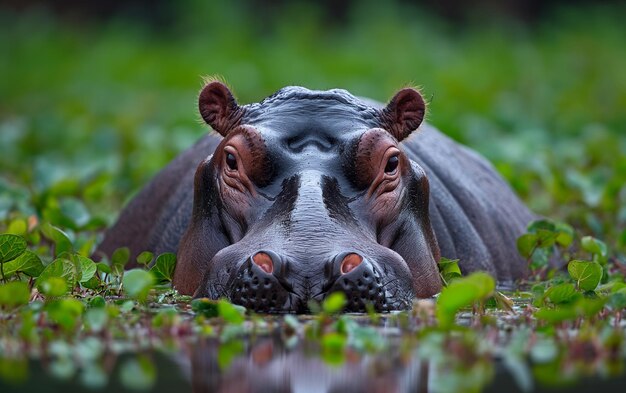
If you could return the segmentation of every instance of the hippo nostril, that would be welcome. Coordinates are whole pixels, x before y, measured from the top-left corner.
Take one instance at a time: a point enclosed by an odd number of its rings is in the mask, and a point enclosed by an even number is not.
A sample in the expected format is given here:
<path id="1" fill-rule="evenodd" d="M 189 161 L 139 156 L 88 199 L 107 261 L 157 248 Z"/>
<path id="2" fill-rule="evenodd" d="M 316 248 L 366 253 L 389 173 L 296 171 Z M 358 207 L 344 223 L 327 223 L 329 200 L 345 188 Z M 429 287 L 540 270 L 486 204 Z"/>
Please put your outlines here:
<path id="1" fill-rule="evenodd" d="M 354 253 L 350 253 L 345 256 L 342 261 L 340 270 L 342 274 L 346 274 L 350 272 L 360 265 L 362 263 L 363 259 L 360 255 Z"/>
<path id="2" fill-rule="evenodd" d="M 263 252 L 258 252 L 252 258 L 254 263 L 258 266 L 264 271 L 270 275 L 273 271 L 273 264 L 272 259 L 267 253 Z"/>

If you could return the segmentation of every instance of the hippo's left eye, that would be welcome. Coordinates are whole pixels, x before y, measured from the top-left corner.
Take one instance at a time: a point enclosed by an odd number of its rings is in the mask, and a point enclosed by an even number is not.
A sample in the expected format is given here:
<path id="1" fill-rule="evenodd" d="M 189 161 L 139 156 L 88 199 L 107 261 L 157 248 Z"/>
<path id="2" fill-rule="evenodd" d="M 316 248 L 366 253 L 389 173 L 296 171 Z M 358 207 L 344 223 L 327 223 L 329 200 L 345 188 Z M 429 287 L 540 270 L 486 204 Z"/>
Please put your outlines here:
<path id="1" fill-rule="evenodd" d="M 398 155 L 394 155 L 389 158 L 385 167 L 385 173 L 388 174 L 393 174 L 396 170 L 399 164 L 399 159 Z"/>
<path id="2" fill-rule="evenodd" d="M 231 153 L 227 152 L 226 155 L 226 163 L 231 170 L 237 170 L 237 161 L 235 156 Z"/>

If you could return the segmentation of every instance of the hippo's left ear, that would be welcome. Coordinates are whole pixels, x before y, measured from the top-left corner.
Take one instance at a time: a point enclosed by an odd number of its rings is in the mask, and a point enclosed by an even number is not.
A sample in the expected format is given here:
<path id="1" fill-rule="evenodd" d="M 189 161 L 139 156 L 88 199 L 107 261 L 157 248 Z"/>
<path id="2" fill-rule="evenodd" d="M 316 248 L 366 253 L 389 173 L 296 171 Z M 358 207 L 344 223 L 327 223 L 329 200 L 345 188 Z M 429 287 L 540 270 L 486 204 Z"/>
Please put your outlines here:
<path id="1" fill-rule="evenodd" d="M 204 86 L 199 96 L 199 110 L 201 115 L 205 122 L 211 126 L 215 131 L 225 137 L 231 130 L 239 125 L 243 114 L 243 109 L 237 103 L 234 97 L 228 87 L 222 83 L 217 81 L 213 81 Z"/>
<path id="2" fill-rule="evenodd" d="M 413 131 L 417 129 L 422 122 L 424 118 L 426 107 L 425 103 L 421 95 L 417 90 L 410 88 L 404 88 L 394 95 L 386 107 L 382 109 L 380 115 L 381 127 L 388 131 L 399 141 L 401 141 L 410 135 Z"/>

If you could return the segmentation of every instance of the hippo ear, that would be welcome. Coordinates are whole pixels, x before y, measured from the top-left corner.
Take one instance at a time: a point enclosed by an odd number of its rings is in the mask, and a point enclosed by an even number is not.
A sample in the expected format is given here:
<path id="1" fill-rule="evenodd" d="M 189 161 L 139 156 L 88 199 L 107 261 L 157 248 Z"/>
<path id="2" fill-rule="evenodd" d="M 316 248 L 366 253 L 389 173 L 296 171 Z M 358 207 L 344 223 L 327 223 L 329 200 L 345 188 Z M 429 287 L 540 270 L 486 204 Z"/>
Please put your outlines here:
<path id="1" fill-rule="evenodd" d="M 422 122 L 424 118 L 426 106 L 421 94 L 417 90 L 410 88 L 405 88 L 396 93 L 395 95 L 381 112 L 380 117 L 382 127 L 388 131 L 399 141 L 401 141 L 410 135 Z"/>
<path id="2" fill-rule="evenodd" d="M 199 110 L 201 115 L 205 122 L 221 135 L 225 136 L 235 127 L 239 125 L 244 110 L 239 106 L 228 87 L 221 82 L 213 81 L 204 86 L 199 96 Z"/>

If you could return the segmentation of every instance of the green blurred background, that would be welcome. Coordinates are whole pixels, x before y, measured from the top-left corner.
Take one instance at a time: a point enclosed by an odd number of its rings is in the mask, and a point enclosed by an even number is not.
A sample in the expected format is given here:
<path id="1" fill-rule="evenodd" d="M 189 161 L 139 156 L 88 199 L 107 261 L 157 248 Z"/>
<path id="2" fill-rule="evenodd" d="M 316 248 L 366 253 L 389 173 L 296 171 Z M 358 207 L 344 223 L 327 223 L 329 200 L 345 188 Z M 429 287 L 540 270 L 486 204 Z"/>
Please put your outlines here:
<path id="1" fill-rule="evenodd" d="M 619 2 L 510 1 L 474 0 L 465 2 L 357 1 L 324 1 L 312 3 L 285 1 L 49 1 L 12 1 L 0 6 L 0 230 L 14 218 L 35 214 L 71 231 L 99 231 L 114 220 L 124 202 L 173 157 L 206 132 L 197 115 L 196 99 L 203 75 L 220 75 L 229 83 L 241 103 L 257 101 L 286 85 L 302 85 L 313 89 L 342 88 L 383 101 L 404 85 L 419 85 L 430 102 L 428 120 L 445 133 L 487 155 L 535 212 L 571 223 L 586 233 L 606 239 L 619 259 L 626 248 L 626 4 Z"/>

